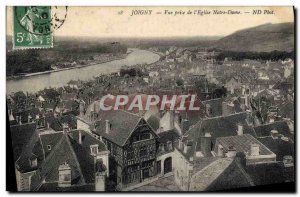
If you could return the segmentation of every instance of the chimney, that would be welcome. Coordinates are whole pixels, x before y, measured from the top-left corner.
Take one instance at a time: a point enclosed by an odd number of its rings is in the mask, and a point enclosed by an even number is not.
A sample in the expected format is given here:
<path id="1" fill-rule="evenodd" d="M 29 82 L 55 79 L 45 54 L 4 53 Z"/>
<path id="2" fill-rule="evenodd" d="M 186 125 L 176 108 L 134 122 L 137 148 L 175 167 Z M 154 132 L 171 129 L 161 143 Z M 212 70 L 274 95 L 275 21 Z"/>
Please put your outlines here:
<path id="1" fill-rule="evenodd" d="M 182 119 L 179 111 L 175 111 L 175 121 L 180 125 L 182 121 Z"/>
<path id="2" fill-rule="evenodd" d="M 237 135 L 241 136 L 242 134 L 243 136 L 243 125 L 240 123 L 238 123 L 237 126 Z"/>
<path id="3" fill-rule="evenodd" d="M 105 127 L 106 129 L 105 130 L 106 134 L 109 134 L 111 128 L 111 124 L 110 124 L 109 120 L 105 120 Z"/>
<path id="4" fill-rule="evenodd" d="M 160 143 L 159 146 L 159 152 L 165 152 L 164 144 L 162 143 Z"/>
<path id="5" fill-rule="evenodd" d="M 181 129 L 183 134 L 189 130 L 189 120 L 187 119 L 183 119 L 181 122 Z"/>
<path id="6" fill-rule="evenodd" d="M 70 129 L 69 130 L 69 125 L 67 123 L 63 123 L 62 125 L 63 129 L 64 132 L 68 132 Z"/>
<path id="7" fill-rule="evenodd" d="M 79 139 L 78 140 L 79 144 L 82 144 L 82 134 L 80 130 L 79 133 Z"/>
<path id="8" fill-rule="evenodd" d="M 218 144 L 217 149 L 218 147 L 217 151 L 217 155 L 220 157 L 223 157 L 224 155 L 224 149 L 222 145 L 220 144 Z"/>
<path id="9" fill-rule="evenodd" d="M 277 130 L 271 130 L 271 133 L 270 134 L 273 139 L 278 139 L 279 134 Z"/>
<path id="10" fill-rule="evenodd" d="M 282 135 L 281 140 L 285 142 L 289 142 L 289 138 L 284 136 L 283 137 Z"/>
<path id="11" fill-rule="evenodd" d="M 283 157 L 283 161 L 284 167 L 293 167 L 294 165 L 293 161 L 293 157 L 290 155 L 286 155 Z"/>
<path id="12" fill-rule="evenodd" d="M 83 117 L 84 115 L 84 102 L 82 101 L 80 101 L 79 105 L 80 117 Z"/>
<path id="13" fill-rule="evenodd" d="M 260 149 L 259 144 L 254 143 L 252 144 L 251 145 L 251 154 L 250 152 L 251 156 L 258 156 L 260 151 Z"/>
<path id="14" fill-rule="evenodd" d="M 245 86 L 242 86 L 242 95 L 245 95 L 246 93 L 246 91 Z"/>
<path id="15" fill-rule="evenodd" d="M 247 124 L 253 126 L 253 117 L 251 113 L 253 113 L 249 110 L 246 110 L 247 114 L 246 120 Z"/>
<path id="16" fill-rule="evenodd" d="M 172 151 L 173 149 L 173 145 L 171 141 L 168 141 L 167 143 L 167 147 L 168 151 Z"/>
<path id="17" fill-rule="evenodd" d="M 19 125 L 22 125 L 22 116 L 20 114 L 19 119 L 19 123 L 18 121 Z"/>
<path id="18" fill-rule="evenodd" d="M 209 118 L 212 114 L 212 110 L 210 104 L 206 104 L 206 113 Z"/>
<path id="19" fill-rule="evenodd" d="M 207 132 L 206 132 L 204 136 L 201 136 L 200 140 L 201 144 L 200 143 L 201 147 L 201 152 L 204 154 L 211 152 L 211 134 Z"/>
<path id="20" fill-rule="evenodd" d="M 29 112 L 28 117 L 28 122 L 29 124 L 32 120 L 32 117 Z"/>
<path id="21" fill-rule="evenodd" d="M 225 101 L 223 101 L 222 104 L 222 115 L 225 116 L 235 113 L 234 106 L 233 102 L 229 102 L 229 103 Z"/>
<path id="22" fill-rule="evenodd" d="M 12 110 L 10 110 L 9 115 L 9 121 L 11 121 L 15 120 L 13 114 L 12 115 Z"/>
<path id="23" fill-rule="evenodd" d="M 184 145 L 184 153 L 186 154 L 191 150 L 192 146 L 192 142 L 191 141 L 187 141 Z"/>
<path id="24" fill-rule="evenodd" d="M 178 140 L 178 149 L 181 150 L 183 149 L 183 143 L 182 138 L 181 136 Z"/>
<path id="25" fill-rule="evenodd" d="M 174 121 L 175 116 L 174 118 L 175 114 L 174 116 L 175 112 L 172 110 L 169 111 L 170 117 L 170 129 L 173 129 L 174 127 L 174 123 L 175 119 Z"/>

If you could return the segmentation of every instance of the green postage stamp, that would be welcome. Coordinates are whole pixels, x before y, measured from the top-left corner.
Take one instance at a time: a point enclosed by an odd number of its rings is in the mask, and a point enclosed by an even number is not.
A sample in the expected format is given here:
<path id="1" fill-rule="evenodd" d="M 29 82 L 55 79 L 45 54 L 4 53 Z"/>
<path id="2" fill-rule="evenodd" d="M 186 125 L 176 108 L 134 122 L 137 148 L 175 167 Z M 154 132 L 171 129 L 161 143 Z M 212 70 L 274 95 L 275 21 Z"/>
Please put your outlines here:
<path id="1" fill-rule="evenodd" d="M 51 12 L 51 6 L 15 6 L 13 10 L 13 18 L 14 16 L 13 24 L 14 22 L 13 29 L 13 49 L 21 49 L 44 48 L 49 48 L 53 47 L 53 26 Z"/>

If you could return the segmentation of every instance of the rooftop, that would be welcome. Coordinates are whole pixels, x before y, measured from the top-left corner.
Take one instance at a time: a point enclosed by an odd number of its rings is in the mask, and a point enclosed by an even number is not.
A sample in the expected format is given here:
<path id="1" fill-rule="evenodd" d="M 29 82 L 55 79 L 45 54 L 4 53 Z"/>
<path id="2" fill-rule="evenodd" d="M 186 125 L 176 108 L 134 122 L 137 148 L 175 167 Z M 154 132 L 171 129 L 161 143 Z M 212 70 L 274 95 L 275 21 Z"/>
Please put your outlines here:
<path id="1" fill-rule="evenodd" d="M 99 113 L 99 119 L 97 128 L 95 132 L 99 135 L 104 137 L 120 146 L 123 146 L 135 128 L 142 119 L 140 116 L 121 110 L 116 110 L 118 111 L 106 111 L 102 113 Z M 107 134 L 106 132 L 106 120 L 108 120 L 110 125 L 111 125 L 110 130 Z"/>
<path id="2" fill-rule="evenodd" d="M 13 154 L 14 160 L 15 161 L 19 158 L 23 150 L 32 137 L 33 135 L 36 131 L 36 124 L 34 123 L 28 123 L 20 125 L 15 125 L 10 127 L 10 131 L 12 139 Z"/>
<path id="3" fill-rule="evenodd" d="M 224 149 L 224 151 L 228 151 L 232 146 L 236 149 L 236 152 L 242 152 L 247 154 L 248 152 L 250 155 L 251 149 L 251 145 L 254 144 L 258 144 L 259 146 L 259 154 L 262 155 L 269 155 L 274 154 L 273 152 L 268 149 L 268 148 L 255 138 L 252 135 L 246 134 L 242 135 L 238 135 L 234 136 L 224 137 L 217 138 L 216 143 L 217 145 L 217 143 L 222 145 Z"/>
<path id="4" fill-rule="evenodd" d="M 274 121 L 276 122 L 265 124 L 266 125 L 262 125 L 254 127 L 253 128 L 255 133 L 257 137 L 261 137 L 270 136 L 272 130 L 274 130 L 278 131 L 278 133 L 283 135 L 289 137 L 293 138 L 293 135 L 289 132 L 290 130 L 288 124 L 284 121 Z"/>

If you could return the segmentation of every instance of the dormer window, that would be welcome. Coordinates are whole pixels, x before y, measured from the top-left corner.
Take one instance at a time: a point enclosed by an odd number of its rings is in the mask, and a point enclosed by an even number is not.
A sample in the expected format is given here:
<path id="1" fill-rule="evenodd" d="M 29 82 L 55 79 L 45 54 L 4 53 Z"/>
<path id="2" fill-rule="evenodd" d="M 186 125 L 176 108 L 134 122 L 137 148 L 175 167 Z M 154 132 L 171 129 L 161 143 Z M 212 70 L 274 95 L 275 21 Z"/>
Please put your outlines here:
<path id="1" fill-rule="evenodd" d="M 91 145 L 90 147 L 91 153 L 92 155 L 96 155 L 98 152 L 98 144 L 94 144 L 96 145 Z"/>
<path id="2" fill-rule="evenodd" d="M 29 158 L 30 166 L 33 168 L 37 167 L 37 157 L 35 155 L 31 155 L 33 156 Z"/>
<path id="3" fill-rule="evenodd" d="M 61 164 L 58 169 L 59 176 L 58 185 L 60 187 L 67 187 L 71 186 L 71 169 L 70 165 L 66 162 L 62 164 Z"/>

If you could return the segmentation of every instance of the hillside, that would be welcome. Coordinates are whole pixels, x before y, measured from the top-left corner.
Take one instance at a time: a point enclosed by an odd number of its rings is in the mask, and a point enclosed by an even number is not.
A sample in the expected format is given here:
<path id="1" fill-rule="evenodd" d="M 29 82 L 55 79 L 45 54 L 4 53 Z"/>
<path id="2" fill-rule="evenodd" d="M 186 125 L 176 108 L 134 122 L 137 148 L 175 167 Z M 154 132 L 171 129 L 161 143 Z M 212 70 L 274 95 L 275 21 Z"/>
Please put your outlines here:
<path id="1" fill-rule="evenodd" d="M 281 51 L 289 51 L 289 52 L 294 50 L 294 23 L 288 23 L 272 24 L 268 23 L 268 24 L 261 25 L 256 27 L 245 29 L 238 31 L 217 41 L 213 46 L 215 48 L 227 51 L 240 51 L 268 52 L 276 50 Z"/>

